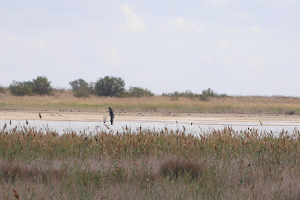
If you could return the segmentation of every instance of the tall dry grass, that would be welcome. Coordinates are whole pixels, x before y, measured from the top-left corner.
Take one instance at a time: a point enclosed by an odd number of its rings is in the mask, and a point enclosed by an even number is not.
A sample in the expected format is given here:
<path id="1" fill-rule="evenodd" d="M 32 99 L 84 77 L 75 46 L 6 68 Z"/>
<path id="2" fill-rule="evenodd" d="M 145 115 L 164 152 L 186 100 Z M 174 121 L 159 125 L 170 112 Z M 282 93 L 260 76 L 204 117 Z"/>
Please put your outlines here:
<path id="1" fill-rule="evenodd" d="M 284 97 L 259 97 L 255 96 L 251 97 L 236 97 L 214 98 L 210 101 L 201 101 L 197 99 L 185 98 L 179 98 L 178 101 L 172 101 L 171 97 L 161 96 L 134 98 L 122 98 L 102 97 L 92 96 L 89 98 L 78 98 L 74 97 L 72 91 L 68 90 L 62 90 L 64 91 L 54 93 L 54 96 L 29 96 L 17 97 L 7 93 L 0 93 L 0 109 L 17 109 L 40 110 L 65 110 L 86 111 L 90 112 L 94 111 L 101 112 L 106 111 L 109 106 L 114 108 L 118 112 L 157 112 L 166 113 L 170 112 L 193 113 L 227 113 L 250 114 L 294 114 L 300 114 L 300 98 Z"/>
<path id="2" fill-rule="evenodd" d="M 150 130 L 138 130 L 134 131 L 125 126 L 122 132 L 110 133 L 96 130 L 90 134 L 80 134 L 70 131 L 60 136 L 54 131 L 39 132 L 41 130 L 28 126 L 16 127 L 9 129 L 5 126 L 0 129 L 0 193 L 4 199 L 15 199 L 17 194 L 20 199 L 143 199 L 300 199 L 300 133 L 297 129 L 292 133 L 282 132 L 275 136 L 272 132 L 260 132 L 255 129 L 248 129 L 237 132 L 228 127 L 221 130 L 210 130 L 206 132 L 199 132 L 199 138 L 184 131 L 164 129 Z"/>

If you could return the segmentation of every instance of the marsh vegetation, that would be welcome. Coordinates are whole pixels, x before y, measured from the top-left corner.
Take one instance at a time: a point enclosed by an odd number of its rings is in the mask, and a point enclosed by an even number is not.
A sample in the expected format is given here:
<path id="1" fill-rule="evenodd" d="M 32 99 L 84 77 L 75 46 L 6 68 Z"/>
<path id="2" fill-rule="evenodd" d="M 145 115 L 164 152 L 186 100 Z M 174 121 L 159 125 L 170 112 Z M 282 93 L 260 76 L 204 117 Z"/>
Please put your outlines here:
<path id="1" fill-rule="evenodd" d="M 3 199 L 12 199 L 16 198 L 25 199 L 113 199 L 121 198 L 128 199 L 248 199 L 296 199 L 300 197 L 300 133 L 296 129 L 292 134 L 282 131 L 278 137 L 273 136 L 272 132 L 259 132 L 255 129 L 248 129 L 237 132 L 228 127 L 221 130 L 209 130 L 198 138 L 184 131 L 163 129 L 155 130 L 139 130 L 135 133 L 125 126 L 123 132 L 114 133 L 98 132 L 92 135 L 87 133 L 79 134 L 71 131 L 59 136 L 55 131 L 40 132 L 37 128 L 23 126 L 21 130 L 16 128 L 8 129 L 5 124 L 0 130 L 0 192 Z"/>

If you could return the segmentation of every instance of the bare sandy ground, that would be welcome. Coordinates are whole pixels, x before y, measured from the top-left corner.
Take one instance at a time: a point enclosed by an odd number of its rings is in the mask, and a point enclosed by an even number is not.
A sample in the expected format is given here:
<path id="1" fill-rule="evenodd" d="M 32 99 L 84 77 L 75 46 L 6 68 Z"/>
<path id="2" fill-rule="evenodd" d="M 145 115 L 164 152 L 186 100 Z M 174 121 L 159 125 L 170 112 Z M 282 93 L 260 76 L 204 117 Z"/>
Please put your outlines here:
<path id="1" fill-rule="evenodd" d="M 259 122 L 257 121 L 266 122 L 291 122 L 300 123 L 300 115 L 285 115 L 251 114 L 198 114 L 176 113 L 169 113 L 165 114 L 159 113 L 121 113 L 115 112 L 115 121 L 134 121 L 138 120 L 151 121 L 163 121 L 167 120 L 190 121 L 201 121 L 216 122 L 220 121 L 233 122 Z M 110 118 L 108 112 L 103 113 L 95 112 L 88 112 L 66 111 L 47 111 L 45 110 L 41 111 L 19 110 L 0 110 L 0 120 L 34 120 L 57 121 L 79 121 L 88 122 L 101 121 L 103 120 L 103 116 L 107 116 L 107 122 Z M 39 118 L 39 113 L 41 113 L 42 118 Z"/>

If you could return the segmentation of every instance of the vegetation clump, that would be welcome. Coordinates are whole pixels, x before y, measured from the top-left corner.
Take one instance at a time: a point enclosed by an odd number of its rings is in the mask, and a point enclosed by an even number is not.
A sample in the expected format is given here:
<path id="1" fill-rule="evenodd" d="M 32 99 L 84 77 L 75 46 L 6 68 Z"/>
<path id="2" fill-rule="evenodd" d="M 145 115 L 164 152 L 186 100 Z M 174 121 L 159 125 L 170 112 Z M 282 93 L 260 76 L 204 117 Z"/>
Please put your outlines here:
<path id="1" fill-rule="evenodd" d="M 19 96 L 29 95 L 29 96 L 33 95 L 33 86 L 32 82 L 28 81 L 24 82 L 20 82 L 14 81 L 10 84 L 9 89 L 12 95 Z"/>
<path id="2" fill-rule="evenodd" d="M 93 84 L 95 84 L 91 82 L 89 85 L 85 80 L 81 79 L 79 79 L 69 82 L 70 85 L 74 93 L 74 96 L 78 98 L 87 98 L 92 94 L 94 94 L 94 89 Z"/>
<path id="3" fill-rule="evenodd" d="M 51 95 L 53 90 L 52 85 L 51 87 L 51 82 L 48 81 L 47 77 L 43 76 L 38 76 L 35 80 L 34 78 L 32 82 L 33 92 L 34 94 L 43 95 Z"/>
<path id="4" fill-rule="evenodd" d="M 125 83 L 123 79 L 121 78 L 110 76 L 112 77 L 106 76 L 103 78 L 99 78 L 95 84 L 95 92 L 98 96 L 121 97 L 124 95 L 125 91 Z"/>
<path id="5" fill-rule="evenodd" d="M 228 96 L 226 94 L 222 94 L 220 95 L 212 90 L 213 89 L 208 88 L 207 90 L 203 90 L 202 92 L 203 93 L 199 95 L 199 99 L 202 101 L 207 101 L 213 98 L 221 98 L 219 97 L 223 98 Z"/>
<path id="6" fill-rule="evenodd" d="M 0 85 L 0 93 L 6 93 L 7 92 L 7 88 L 4 87 Z"/>
<path id="7" fill-rule="evenodd" d="M 128 91 L 126 96 L 133 97 L 153 97 L 154 95 L 150 90 L 139 87 L 130 87 Z"/>
<path id="8" fill-rule="evenodd" d="M 53 89 L 51 85 L 51 82 L 48 81 L 47 77 L 43 76 L 38 76 L 37 78 L 32 80 L 33 81 L 26 81 L 22 82 L 14 81 L 10 84 L 9 89 L 12 95 L 19 96 L 30 95 L 28 96 L 37 95 L 51 95 L 53 91 Z"/>
<path id="9" fill-rule="evenodd" d="M 193 161 L 189 158 L 172 157 L 163 162 L 160 167 L 160 171 L 163 176 L 173 179 L 172 178 L 178 179 L 176 178 L 189 178 L 194 179 L 199 177 L 202 173 L 202 169 L 201 165 Z"/>
<path id="10" fill-rule="evenodd" d="M 202 101 L 208 101 L 212 99 L 213 98 L 222 98 L 227 97 L 229 96 L 225 94 L 221 94 L 221 95 L 213 91 L 212 89 L 208 88 L 207 90 L 203 90 L 201 94 L 193 93 L 191 91 L 187 90 L 181 93 L 177 91 L 172 93 L 163 93 L 162 96 L 170 96 L 172 101 L 178 101 L 179 99 L 179 97 L 195 99 L 198 99 Z"/>

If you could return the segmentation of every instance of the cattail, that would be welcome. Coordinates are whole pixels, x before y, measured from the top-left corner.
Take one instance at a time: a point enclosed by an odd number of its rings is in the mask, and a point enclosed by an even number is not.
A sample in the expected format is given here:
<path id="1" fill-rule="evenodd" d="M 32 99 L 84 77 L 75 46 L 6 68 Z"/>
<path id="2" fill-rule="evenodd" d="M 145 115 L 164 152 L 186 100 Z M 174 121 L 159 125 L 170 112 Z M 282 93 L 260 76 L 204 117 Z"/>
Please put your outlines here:
<path id="1" fill-rule="evenodd" d="M 19 195 L 16 189 L 12 188 L 12 189 L 14 192 L 14 197 L 19 200 Z"/>

